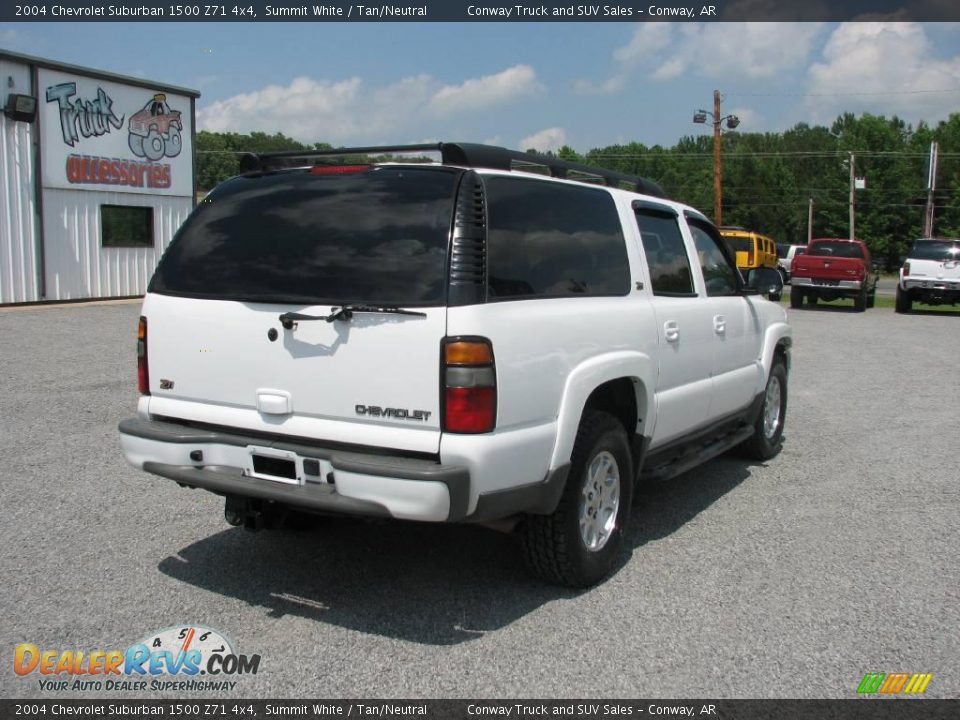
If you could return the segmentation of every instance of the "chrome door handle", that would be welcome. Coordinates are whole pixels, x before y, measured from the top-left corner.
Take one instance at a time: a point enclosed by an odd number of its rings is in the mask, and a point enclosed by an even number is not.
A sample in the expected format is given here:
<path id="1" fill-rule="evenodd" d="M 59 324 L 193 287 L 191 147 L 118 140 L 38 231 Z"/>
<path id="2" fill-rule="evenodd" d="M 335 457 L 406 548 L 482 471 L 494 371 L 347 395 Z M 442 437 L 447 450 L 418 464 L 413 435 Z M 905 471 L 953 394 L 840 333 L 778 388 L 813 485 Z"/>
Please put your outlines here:
<path id="1" fill-rule="evenodd" d="M 725 319 L 722 315 L 718 315 L 713 318 L 715 332 L 718 334 L 725 334 Z"/>
<path id="2" fill-rule="evenodd" d="M 664 323 L 664 331 L 665 339 L 669 342 L 678 342 L 680 337 L 678 325 L 675 321 L 668 321 Z"/>

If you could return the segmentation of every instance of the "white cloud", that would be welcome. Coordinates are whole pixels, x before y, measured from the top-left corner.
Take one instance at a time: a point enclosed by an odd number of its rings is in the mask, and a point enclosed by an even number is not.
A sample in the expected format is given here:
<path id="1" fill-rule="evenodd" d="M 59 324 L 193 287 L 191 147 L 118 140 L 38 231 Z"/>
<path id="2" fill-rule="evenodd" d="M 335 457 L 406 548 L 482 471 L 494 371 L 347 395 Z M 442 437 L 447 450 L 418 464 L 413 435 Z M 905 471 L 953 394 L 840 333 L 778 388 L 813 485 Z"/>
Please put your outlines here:
<path id="1" fill-rule="evenodd" d="M 555 151 L 559 150 L 563 145 L 567 144 L 567 135 L 565 129 L 558 127 L 551 127 L 539 131 L 522 139 L 519 144 L 519 149 L 523 150 L 534 149 L 542 152 Z"/>
<path id="2" fill-rule="evenodd" d="M 744 78 L 753 79 L 774 77 L 783 71 L 802 66 L 811 54 L 813 43 L 823 26 L 816 23 L 765 23 L 717 23 L 702 25 L 682 26 L 679 37 L 658 70 L 670 65 L 671 73 L 668 78 L 689 70 L 704 77 L 719 78 Z"/>
<path id="3" fill-rule="evenodd" d="M 573 81 L 573 90 L 578 93 L 583 94 L 613 94 L 620 91 L 624 86 L 628 77 L 628 73 L 619 73 L 602 82 L 597 83 L 588 80 L 580 79 Z"/>
<path id="4" fill-rule="evenodd" d="M 613 50 L 614 70 L 607 80 L 597 83 L 583 79 L 574 81 L 574 91 L 585 94 L 612 94 L 620 91 L 637 67 L 666 48 L 671 42 L 673 35 L 673 24 L 658 22 L 639 23 L 627 45 Z"/>
<path id="5" fill-rule="evenodd" d="M 843 111 L 858 112 L 869 111 L 888 115 L 897 114 L 908 120 L 924 119 L 931 120 L 941 119 L 957 109 L 958 94 L 935 91 L 960 88 L 960 55 L 955 52 L 952 57 L 940 58 L 922 23 L 843 23 L 833 32 L 824 49 L 822 62 L 814 63 L 808 71 L 807 103 L 814 120 L 827 123 Z"/>
<path id="6" fill-rule="evenodd" d="M 295 138 L 310 142 L 323 141 L 332 143 L 389 141 L 401 135 L 424 132 L 424 125 L 440 117 L 468 111 L 477 111 L 505 104 L 542 90 L 533 69 L 525 65 L 517 65 L 495 74 L 447 85 L 427 74 L 403 78 L 389 85 L 369 88 L 359 76 L 335 81 L 297 77 L 287 85 L 273 85 L 213 102 L 198 110 L 198 126 L 204 130 L 246 132 L 254 130 L 278 131 Z"/>
<path id="7" fill-rule="evenodd" d="M 651 56 L 660 52 L 668 47 L 673 38 L 673 24 L 660 22 L 640 23 L 627 46 L 616 49 L 613 54 L 614 58 L 619 64 L 629 67 L 635 66 Z"/>
<path id="8" fill-rule="evenodd" d="M 613 51 L 614 68 L 609 78 L 599 83 L 581 80 L 574 84 L 575 91 L 591 93 L 613 93 L 622 89 L 634 74 L 641 72 L 658 81 L 672 80 L 689 73 L 704 77 L 747 80 L 774 77 L 784 71 L 802 66 L 810 56 L 814 42 L 823 28 L 819 23 L 723 23 L 678 25 L 672 23 L 650 22 L 639 25 L 627 45 Z"/>
<path id="9" fill-rule="evenodd" d="M 442 112 L 454 112 L 488 107 L 501 104 L 514 99 L 541 92 L 544 88 L 537 82 L 535 70 L 527 65 L 517 65 L 499 73 L 474 79 L 469 79 L 458 85 L 451 85 L 440 88 L 431 99 L 431 107 Z"/>

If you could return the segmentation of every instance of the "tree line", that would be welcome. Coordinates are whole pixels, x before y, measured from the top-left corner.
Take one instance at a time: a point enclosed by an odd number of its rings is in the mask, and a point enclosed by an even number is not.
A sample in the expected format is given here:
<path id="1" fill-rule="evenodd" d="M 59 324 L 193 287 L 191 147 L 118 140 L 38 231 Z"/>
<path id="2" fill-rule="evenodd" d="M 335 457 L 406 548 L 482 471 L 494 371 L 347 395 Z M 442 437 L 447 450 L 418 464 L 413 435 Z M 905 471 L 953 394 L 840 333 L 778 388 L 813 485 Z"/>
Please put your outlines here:
<path id="1" fill-rule="evenodd" d="M 724 224 L 738 225 L 773 237 L 778 243 L 806 243 L 809 203 L 813 201 L 812 237 L 848 237 L 849 231 L 850 158 L 853 154 L 855 175 L 866 179 L 866 188 L 855 192 L 855 234 L 867 242 L 875 256 L 894 267 L 913 239 L 922 235 L 927 193 L 927 166 L 930 143 L 937 140 L 939 147 L 934 235 L 960 236 L 960 112 L 933 126 L 922 122 L 913 127 L 897 117 L 843 114 L 828 127 L 801 123 L 781 133 L 724 132 L 721 137 Z M 685 136 L 671 147 L 634 142 L 595 148 L 582 155 L 566 145 L 555 153 L 561 158 L 650 178 L 659 183 L 670 197 L 691 205 L 713 218 L 713 135 Z M 205 190 L 238 173 L 240 153 L 332 148 L 326 143 L 307 145 L 278 133 L 216 133 L 204 131 L 197 134 L 198 187 Z"/>

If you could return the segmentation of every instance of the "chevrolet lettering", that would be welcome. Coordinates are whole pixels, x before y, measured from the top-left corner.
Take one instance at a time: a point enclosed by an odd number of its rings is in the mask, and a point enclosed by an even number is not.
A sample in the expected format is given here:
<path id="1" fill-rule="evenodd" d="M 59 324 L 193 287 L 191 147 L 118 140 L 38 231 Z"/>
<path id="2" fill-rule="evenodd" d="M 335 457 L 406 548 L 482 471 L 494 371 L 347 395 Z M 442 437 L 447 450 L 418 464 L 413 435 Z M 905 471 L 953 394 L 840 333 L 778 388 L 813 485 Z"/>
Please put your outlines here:
<path id="1" fill-rule="evenodd" d="M 424 410 L 410 410 L 404 409 L 357 404 L 355 407 L 356 414 L 364 416 L 377 417 L 394 418 L 421 421 L 427 421 L 432 413 Z"/>

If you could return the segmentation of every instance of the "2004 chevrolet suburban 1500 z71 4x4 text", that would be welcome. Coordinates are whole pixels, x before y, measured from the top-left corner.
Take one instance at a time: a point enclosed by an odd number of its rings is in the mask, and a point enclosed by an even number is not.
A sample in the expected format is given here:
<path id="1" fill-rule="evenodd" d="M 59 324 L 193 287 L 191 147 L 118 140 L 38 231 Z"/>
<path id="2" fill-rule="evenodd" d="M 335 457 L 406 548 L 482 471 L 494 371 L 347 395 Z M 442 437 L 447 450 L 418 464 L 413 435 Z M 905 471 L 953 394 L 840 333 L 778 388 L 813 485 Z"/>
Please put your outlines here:
<path id="1" fill-rule="evenodd" d="M 514 520 L 529 567 L 545 580 L 573 586 L 588 586 L 611 572 L 627 527 L 634 488 L 642 480 L 670 478 L 736 445 L 755 458 L 770 458 L 780 450 L 785 417 L 791 331 L 784 311 L 745 283 L 717 230 L 699 211 L 668 200 L 651 181 L 486 145 L 445 144 L 390 149 L 441 152 L 440 164 L 355 162 L 357 149 L 350 164 L 322 164 L 325 155 L 248 157 L 244 173 L 218 186 L 186 221 L 160 262 L 144 301 L 138 341 L 140 399 L 136 417 L 120 423 L 122 447 L 128 462 L 151 473 L 225 496 L 228 521 L 255 526 L 289 509 L 443 522 Z M 776 269 L 760 269 L 753 285 L 774 293 L 783 289 Z M 542 165 L 552 176 L 519 171 L 516 166 Z M 602 184 L 563 179 L 576 173 Z"/>

